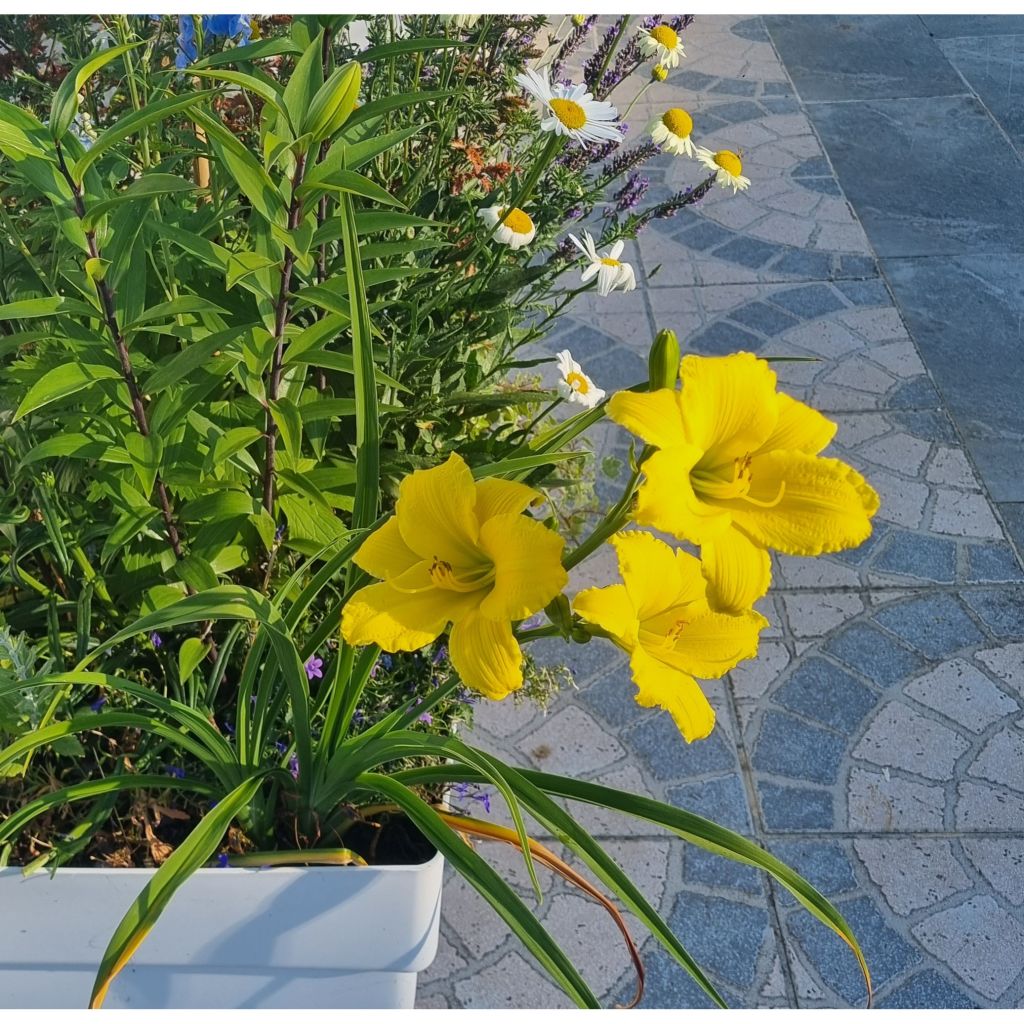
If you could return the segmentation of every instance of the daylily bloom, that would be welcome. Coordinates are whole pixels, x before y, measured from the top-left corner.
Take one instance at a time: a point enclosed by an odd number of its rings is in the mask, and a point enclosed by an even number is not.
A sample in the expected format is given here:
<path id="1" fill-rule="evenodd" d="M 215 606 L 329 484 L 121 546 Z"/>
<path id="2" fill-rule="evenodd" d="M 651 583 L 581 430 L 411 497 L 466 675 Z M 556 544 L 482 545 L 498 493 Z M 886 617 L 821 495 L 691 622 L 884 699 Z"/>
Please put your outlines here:
<path id="1" fill-rule="evenodd" d="M 748 610 L 734 616 L 710 610 L 706 597 L 706 585 L 699 560 L 642 531 L 630 531 L 612 537 L 623 583 L 582 591 L 572 604 L 578 616 L 604 630 L 619 647 L 629 653 L 631 673 L 638 690 L 634 699 L 643 707 L 659 706 L 670 713 L 687 742 L 708 736 L 714 725 L 714 712 L 693 676 L 717 678 L 757 652 L 759 632 L 769 623 L 761 614 Z"/>
<path id="2" fill-rule="evenodd" d="M 595 241 L 589 232 L 584 231 L 582 241 L 572 234 L 568 235 L 571 241 L 590 263 L 581 274 L 581 283 L 588 283 L 596 274 L 598 281 L 598 294 L 603 297 L 618 288 L 624 291 L 630 291 L 636 288 L 635 272 L 630 264 L 619 260 L 625 245 L 623 240 L 617 240 L 603 257 L 597 251 Z"/>
<path id="3" fill-rule="evenodd" d="M 560 378 L 557 389 L 569 402 L 580 404 L 588 408 L 594 408 L 605 396 L 606 392 L 595 386 L 594 382 L 584 373 L 580 364 L 573 359 L 568 349 L 558 352 L 557 363 Z"/>
<path id="4" fill-rule="evenodd" d="M 685 56 L 683 46 L 678 34 L 670 25 L 662 23 L 648 30 L 641 30 L 638 35 L 640 45 L 646 56 L 656 56 L 658 63 L 669 68 L 677 66 L 681 57 Z"/>
<path id="5" fill-rule="evenodd" d="M 495 700 L 522 686 L 522 655 L 511 625 L 539 611 L 564 589 L 568 577 L 561 563 L 563 539 L 522 512 L 543 495 L 524 484 L 492 478 L 476 482 L 467 464 L 455 453 L 442 466 L 413 472 L 401 482 L 395 514 L 363 543 L 353 561 L 381 581 L 359 591 L 348 601 L 342 616 L 342 634 L 353 645 L 377 644 L 388 651 L 415 651 L 434 641 L 450 623 L 449 658 L 465 684 Z"/>
<path id="6" fill-rule="evenodd" d="M 665 388 L 646 393 L 617 392 L 607 406 L 609 417 L 659 449 L 645 460 L 634 520 L 699 545 L 712 607 L 728 612 L 748 608 L 767 591 L 770 581 L 769 548 L 792 555 L 816 555 L 856 547 L 871 534 L 871 518 L 879 507 L 879 497 L 861 475 L 838 459 L 818 457 L 836 433 L 837 425 L 804 404 L 776 390 L 776 375 L 765 361 L 745 351 L 723 357 L 685 356 L 680 363 L 681 391 Z"/>
<path id="7" fill-rule="evenodd" d="M 549 82 L 547 68 L 540 71 L 529 69 L 516 76 L 516 82 L 544 106 L 548 115 L 541 120 L 541 130 L 567 136 L 579 143 L 600 143 L 610 141 L 621 142 L 622 134 L 616 120 L 618 115 L 615 107 L 608 102 L 595 100 L 585 85 L 567 85 Z"/>
<path id="8" fill-rule="evenodd" d="M 708 169 L 714 171 L 716 183 L 725 188 L 732 187 L 734 194 L 739 190 L 746 190 L 750 185 L 750 180 L 742 174 L 742 160 L 736 153 L 729 150 L 723 150 L 715 152 L 702 147 L 697 147 L 695 155 Z"/>

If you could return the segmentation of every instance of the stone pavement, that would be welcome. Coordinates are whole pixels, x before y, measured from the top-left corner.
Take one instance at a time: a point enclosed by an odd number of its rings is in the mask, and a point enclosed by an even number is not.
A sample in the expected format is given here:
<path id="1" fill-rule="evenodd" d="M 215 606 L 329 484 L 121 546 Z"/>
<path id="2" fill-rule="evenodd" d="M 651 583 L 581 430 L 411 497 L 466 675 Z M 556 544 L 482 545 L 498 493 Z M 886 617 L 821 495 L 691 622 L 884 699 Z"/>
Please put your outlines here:
<path id="1" fill-rule="evenodd" d="M 716 189 L 697 209 L 651 225 L 632 252 L 642 287 L 632 294 L 589 298 L 545 345 L 550 353 L 566 346 L 608 391 L 642 380 L 653 330 L 672 326 L 692 351 L 814 356 L 817 362 L 777 363 L 781 386 L 839 421 L 835 453 L 863 471 L 883 496 L 873 537 L 858 550 L 823 559 L 778 558 L 759 659 L 706 688 L 720 718 L 713 736 L 687 747 L 667 715 L 636 706 L 625 658 L 607 645 L 547 645 L 545 659 L 570 662 L 577 682 L 545 714 L 511 701 L 480 708 L 472 740 L 519 764 L 572 774 L 666 800 L 747 834 L 789 863 L 835 901 L 859 937 L 874 976 L 877 1005 L 892 1007 L 1024 1006 L 1024 650 L 1024 495 L 1021 315 L 1024 310 L 1024 138 L 1015 55 L 1024 54 L 1024 18 L 748 18 L 699 16 L 685 37 L 687 57 L 665 83 L 647 91 L 628 116 L 636 128 L 671 104 L 692 110 L 700 144 L 741 148 L 751 190 L 735 197 Z M 843 1006 L 863 1004 L 861 977 L 847 949 L 767 878 L 622 817 L 582 809 L 578 816 L 634 876 L 732 1006 Z M 423 1007 L 556 1007 L 569 1005 L 475 892 L 451 875 L 444 893 L 442 950 L 419 984 Z M 632 995 L 631 968 L 614 927 L 600 908 L 546 875 L 539 915 L 608 1006 Z M 645 1008 L 709 1005 L 681 969 L 647 938 Z M 694 161 L 662 156 L 655 165 L 653 190 L 668 194 L 702 177 Z M 530 906 L 536 905 L 516 851 L 482 848 L 507 873 Z M 598 458 L 627 453 L 626 432 L 606 423 L 595 434 Z M 614 573 L 613 559 L 600 552 L 573 579 L 577 588 Z"/>

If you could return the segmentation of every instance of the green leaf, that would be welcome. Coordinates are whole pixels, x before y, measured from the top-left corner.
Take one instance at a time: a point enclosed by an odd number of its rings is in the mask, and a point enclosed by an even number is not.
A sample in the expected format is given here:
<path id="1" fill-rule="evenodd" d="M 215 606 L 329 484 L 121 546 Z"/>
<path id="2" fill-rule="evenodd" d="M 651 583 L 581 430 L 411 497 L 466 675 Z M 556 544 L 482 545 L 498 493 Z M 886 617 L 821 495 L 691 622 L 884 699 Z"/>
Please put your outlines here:
<path id="1" fill-rule="evenodd" d="M 242 46 L 228 49 L 203 57 L 189 68 L 190 73 L 200 69 L 230 63 L 240 64 L 272 56 L 301 53 L 303 49 L 288 36 L 264 39 Z"/>
<path id="2" fill-rule="evenodd" d="M 340 199 L 339 210 L 343 226 L 343 248 L 351 314 L 352 350 L 355 361 L 354 386 L 356 402 L 356 454 L 357 476 L 352 521 L 353 529 L 365 529 L 376 519 L 379 496 L 380 456 L 380 425 L 373 356 L 373 339 L 362 269 L 359 257 L 359 244 L 355 226 L 354 204 L 350 195 L 344 192 Z"/>
<path id="3" fill-rule="evenodd" d="M 22 466 L 57 457 L 88 459 L 98 459 L 111 446 L 110 442 L 79 433 L 63 433 L 46 440 L 31 448 L 21 460 Z"/>
<path id="4" fill-rule="evenodd" d="M 51 106 L 49 128 L 54 141 L 60 141 L 72 123 L 78 111 L 79 94 L 84 86 L 93 75 L 108 63 L 129 50 L 144 45 L 144 41 L 140 41 L 108 48 L 81 62 L 70 72 L 66 74 L 54 94 Z"/>
<path id="5" fill-rule="evenodd" d="M 170 387 L 200 368 L 210 368 L 218 359 L 236 363 L 240 357 L 240 353 L 223 350 L 256 325 L 246 324 L 213 333 L 187 345 L 147 377 L 141 388 L 147 394 L 153 395 Z"/>
<path id="6" fill-rule="evenodd" d="M 357 195 L 385 205 L 406 208 L 404 204 L 379 185 L 363 175 L 351 170 L 339 169 L 322 176 L 313 183 L 305 182 L 299 188 L 299 195 L 318 194 L 323 191 L 335 191 Z"/>
<path id="7" fill-rule="evenodd" d="M 233 455 L 262 437 L 264 432 L 258 428 L 250 426 L 233 428 L 225 432 L 216 442 L 213 453 L 213 465 L 222 465 Z"/>
<path id="8" fill-rule="evenodd" d="M 507 458 L 495 463 L 490 463 L 472 468 L 474 479 L 483 479 L 489 477 L 500 476 L 520 479 L 535 469 L 589 456 L 587 452 L 554 452 L 550 454 Z"/>
<path id="9" fill-rule="evenodd" d="M 189 73 L 202 77 L 225 81 L 238 86 L 260 97 L 278 111 L 284 113 L 281 90 L 274 80 L 266 76 L 260 77 L 242 72 L 227 70 L 212 70 L 194 66 L 189 68 Z"/>
<path id="10" fill-rule="evenodd" d="M 34 383 L 19 406 L 15 416 L 15 421 L 48 404 L 81 391 L 98 381 L 120 379 L 120 372 L 111 367 L 100 364 L 89 364 L 73 362 L 54 367 Z"/>
<path id="11" fill-rule="evenodd" d="M 121 117 L 105 130 L 93 144 L 73 166 L 71 173 L 76 183 L 81 184 L 87 170 L 110 148 L 145 127 L 171 117 L 203 102 L 215 93 L 215 90 L 193 92 L 183 96 L 173 96 L 167 99 L 147 104 L 140 110 Z"/>
<path id="12" fill-rule="evenodd" d="M 112 981 L 129 961 L 153 927 L 177 890 L 190 876 L 214 855 L 233 819 L 253 800 L 267 773 L 263 772 L 245 781 L 221 799 L 161 866 L 129 908 L 112 937 L 103 955 L 90 1000 L 90 1008 L 100 1008 Z"/>
<path id="13" fill-rule="evenodd" d="M 302 425 L 299 409 L 293 401 L 287 398 L 269 401 L 271 414 L 280 432 L 289 456 L 294 462 L 301 457 Z"/>
<path id="14" fill-rule="evenodd" d="M 196 592 L 208 591 L 220 585 L 217 574 L 207 560 L 193 553 L 174 562 L 174 571 L 176 575 Z"/>
<path id="15" fill-rule="evenodd" d="M 307 555 L 314 556 L 326 546 L 345 540 L 347 533 L 341 520 L 331 511 L 325 510 L 322 506 L 299 494 L 283 493 L 278 496 L 278 503 L 287 520 L 288 530 L 285 542 L 288 546 Z"/>
<path id="16" fill-rule="evenodd" d="M 310 133 L 316 142 L 327 139 L 340 129 L 351 113 L 357 98 L 361 81 L 361 69 L 359 63 L 353 61 L 334 70 L 312 102 L 303 120 L 303 131 Z"/>
<path id="17" fill-rule="evenodd" d="M 288 469 L 281 469 L 276 472 L 280 480 L 293 490 L 307 497 L 315 504 L 320 506 L 324 511 L 333 516 L 333 508 L 324 496 L 322 492 L 303 475 Z"/>
<path id="18" fill-rule="evenodd" d="M 421 37 L 403 39 L 367 49 L 358 54 L 356 59 L 363 63 L 371 63 L 388 59 L 394 56 L 448 49 L 468 48 L 471 43 L 444 37 Z"/>
<path id="19" fill-rule="evenodd" d="M 345 126 L 344 136 L 348 136 L 352 129 L 369 120 L 398 109 L 409 108 L 447 98 L 456 94 L 454 90 L 436 90 L 411 93 L 393 93 L 372 101 L 356 109 L 349 118 Z"/>
<path id="20" fill-rule="evenodd" d="M 405 230 L 409 228 L 430 228 L 445 229 L 451 227 L 448 223 L 428 219 L 410 214 L 389 211 L 367 210 L 361 210 L 356 212 L 356 221 L 357 233 L 361 235 L 388 230 Z M 315 238 L 317 245 L 320 240 Z"/>
<path id="21" fill-rule="evenodd" d="M 196 191 L 197 185 L 176 175 L 166 173 L 150 172 L 137 179 L 126 189 L 110 198 L 98 203 L 92 203 L 83 219 L 83 226 L 88 230 L 94 229 L 101 219 L 113 210 L 117 209 L 125 203 L 171 194 Z"/>
<path id="22" fill-rule="evenodd" d="M 229 292 L 235 285 L 250 275 L 264 269 L 278 266 L 278 261 L 251 251 L 232 252 L 228 259 L 226 275 L 226 288 Z"/>
<path id="23" fill-rule="evenodd" d="M 205 658 L 208 650 L 208 645 L 197 637 L 189 637 L 184 641 L 179 649 L 178 657 L 179 679 L 183 681 L 188 679 Z"/>
<path id="24" fill-rule="evenodd" d="M 141 485 L 142 493 L 148 497 L 152 492 L 159 469 L 163 448 L 162 442 L 154 435 L 145 436 L 135 431 L 125 435 L 124 442 Z"/>
<path id="25" fill-rule="evenodd" d="M 254 500 L 248 493 L 237 490 L 223 490 L 204 495 L 189 502 L 182 507 L 180 515 L 185 522 L 204 523 L 224 519 L 247 517 L 254 512 Z"/>
<path id="26" fill-rule="evenodd" d="M 322 31 L 304 51 L 291 74 L 283 94 L 283 105 L 296 136 L 300 136 L 309 129 L 304 126 L 317 94 L 324 85 L 321 47 Z"/>
<path id="27" fill-rule="evenodd" d="M 51 316 L 62 313 L 89 317 L 100 318 L 100 311 L 84 303 L 61 296 L 49 296 L 17 301 L 0 306 L 0 320 L 12 320 Z"/>
<path id="28" fill-rule="evenodd" d="M 227 315 L 229 311 L 202 296 L 186 294 L 172 300 L 161 303 L 148 309 L 131 323 L 127 324 L 124 328 L 125 333 L 137 331 L 143 324 L 162 321 L 185 314 L 206 314 L 210 313 Z"/>

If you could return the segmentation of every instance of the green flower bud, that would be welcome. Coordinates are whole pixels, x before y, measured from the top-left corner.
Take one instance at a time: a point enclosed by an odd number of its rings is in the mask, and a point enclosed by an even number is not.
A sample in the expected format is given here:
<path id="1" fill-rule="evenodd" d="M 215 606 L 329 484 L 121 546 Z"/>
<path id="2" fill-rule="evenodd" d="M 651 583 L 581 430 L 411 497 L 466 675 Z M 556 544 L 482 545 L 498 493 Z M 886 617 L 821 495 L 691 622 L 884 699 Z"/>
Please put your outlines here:
<path id="1" fill-rule="evenodd" d="M 649 390 L 653 391 L 664 388 L 674 388 L 679 371 L 681 359 L 681 349 L 674 331 L 666 329 L 658 333 L 651 347 L 649 357 Z"/>
<path id="2" fill-rule="evenodd" d="M 321 88 L 310 105 L 303 127 L 318 142 L 334 135 L 347 120 L 355 105 L 361 82 L 361 68 L 358 62 L 353 61 L 335 70 Z"/>
<path id="3" fill-rule="evenodd" d="M 668 75 L 668 70 L 663 64 L 656 64 L 652 67 L 651 74 L 652 81 L 664 82 Z"/>
<path id="4" fill-rule="evenodd" d="M 556 626 L 567 639 L 573 627 L 573 618 L 571 609 L 568 599 L 564 594 L 560 594 L 546 606 L 545 611 L 552 624 Z"/>

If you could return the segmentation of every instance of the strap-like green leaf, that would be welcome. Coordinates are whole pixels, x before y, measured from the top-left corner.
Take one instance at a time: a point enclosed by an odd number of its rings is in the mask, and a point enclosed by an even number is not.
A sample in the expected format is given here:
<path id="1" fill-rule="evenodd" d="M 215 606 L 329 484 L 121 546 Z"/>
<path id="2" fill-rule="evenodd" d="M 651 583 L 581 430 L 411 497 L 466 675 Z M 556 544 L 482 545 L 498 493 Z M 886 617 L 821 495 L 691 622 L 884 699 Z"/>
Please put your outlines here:
<path id="1" fill-rule="evenodd" d="M 51 369 L 32 385 L 17 409 L 15 416 L 16 421 L 47 404 L 68 397 L 89 387 L 99 381 L 105 380 L 120 379 L 120 372 L 112 367 L 101 364 L 90 364 L 73 362 L 60 365 Z"/>
<path id="2" fill-rule="evenodd" d="M 53 138 L 59 141 L 67 131 L 78 112 L 78 96 L 83 87 L 93 75 L 108 63 L 131 49 L 144 45 L 145 40 L 107 48 L 81 62 L 73 70 L 66 74 L 55 92 L 51 106 L 49 127 Z"/>
<path id="3" fill-rule="evenodd" d="M 245 781 L 219 801 L 161 867 L 130 906 L 111 939 L 103 955 L 90 999 L 90 1008 L 97 1009 L 101 1006 L 112 981 L 129 961 L 156 923 L 178 888 L 214 855 L 234 817 L 251 802 L 265 777 L 261 774 Z"/>

